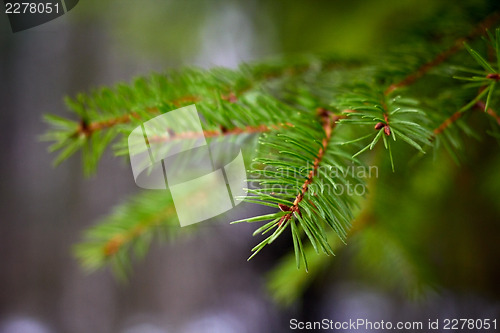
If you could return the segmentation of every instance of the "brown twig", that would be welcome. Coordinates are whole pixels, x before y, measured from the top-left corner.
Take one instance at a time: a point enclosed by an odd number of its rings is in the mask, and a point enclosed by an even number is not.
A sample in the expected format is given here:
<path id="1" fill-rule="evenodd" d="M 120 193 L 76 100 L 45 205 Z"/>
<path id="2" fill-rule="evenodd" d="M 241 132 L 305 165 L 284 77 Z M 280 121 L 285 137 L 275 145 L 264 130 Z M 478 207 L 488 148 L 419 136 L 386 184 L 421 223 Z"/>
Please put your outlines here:
<path id="1" fill-rule="evenodd" d="M 400 81 L 391 85 L 385 90 L 384 94 L 387 95 L 399 88 L 410 85 L 423 76 L 431 69 L 443 62 L 462 48 L 464 43 L 481 35 L 489 28 L 495 24 L 500 18 L 500 12 L 495 12 L 479 23 L 466 37 L 462 37 L 456 40 L 453 45 L 446 50 L 440 53 L 433 59 L 419 67 L 416 71 L 410 74 Z"/>
<path id="2" fill-rule="evenodd" d="M 456 112 L 448 118 L 443 121 L 435 130 L 434 128 L 433 135 L 434 137 L 440 134 L 445 130 L 452 124 L 460 118 L 464 113 L 465 112 L 458 111 Z"/>
<path id="3" fill-rule="evenodd" d="M 280 207 L 282 211 L 290 212 L 287 214 L 282 216 L 278 224 L 280 226 L 290 220 L 294 213 L 301 214 L 299 207 L 300 202 L 302 201 L 317 172 L 317 170 L 323 158 L 329 143 L 333 129 L 336 127 L 338 120 L 343 118 L 346 116 L 332 114 L 327 109 L 319 108 L 318 113 L 322 120 L 325 136 L 322 141 L 322 146 L 319 150 L 315 159 L 314 158 L 313 167 L 310 171 L 308 176 L 301 188 L 292 205 L 285 210 Z"/>
<path id="4" fill-rule="evenodd" d="M 81 120 L 79 125 L 73 136 L 78 136 L 83 135 L 87 137 L 91 136 L 95 132 L 121 124 L 129 123 L 133 119 L 140 119 L 139 113 L 134 112 L 121 116 L 101 121 L 97 121 L 89 123 Z M 247 126 L 244 128 L 235 128 L 226 132 L 223 128 L 221 128 L 222 132 L 229 135 L 245 133 L 263 132 L 277 127 L 268 128 L 263 130 L 262 126 Z M 184 96 L 173 101 L 172 104 L 177 106 L 181 106 L 186 103 L 194 103 L 201 100 L 200 98 L 195 96 Z M 206 137 L 221 135 L 216 131 L 206 131 L 203 133 L 197 133 L 196 135 L 190 132 L 187 132 L 180 136 L 180 138 L 187 138 L 200 136 L 204 133 Z M 237 102 L 237 97 L 232 91 L 227 95 L 221 95 L 221 99 L 225 100 L 231 103 Z M 147 112 L 154 114 L 160 113 L 157 107 L 152 107 L 147 109 Z"/>
<path id="5" fill-rule="evenodd" d="M 74 136 L 78 136 L 83 135 L 87 137 L 91 136 L 94 132 L 115 126 L 115 125 L 124 124 L 129 122 L 133 119 L 139 119 L 140 115 L 136 112 L 132 112 L 128 114 L 114 118 L 109 119 L 101 121 L 97 121 L 89 123 L 84 122 L 86 121 L 81 120 L 79 125 L 77 129 L 74 134 Z M 156 108 L 148 108 L 147 111 L 153 113 L 159 113 L 159 110 Z"/>
<path id="6" fill-rule="evenodd" d="M 433 138 L 445 131 L 446 129 L 463 116 L 465 112 L 459 110 L 452 115 L 448 118 L 443 121 L 433 132 Z M 486 113 L 493 117 L 497 122 L 500 126 L 500 117 L 492 108 L 488 108 L 488 110 L 486 110 Z M 478 101 L 475 105 L 476 109 L 479 110 L 483 111 L 484 110 L 486 105 L 483 101 Z"/>
<path id="7" fill-rule="evenodd" d="M 194 139 L 203 137 L 207 138 L 233 135 L 244 134 L 261 133 L 268 132 L 272 130 L 276 130 L 285 127 L 294 127 L 289 121 L 285 123 L 270 125 L 261 125 L 253 126 L 237 127 L 229 129 L 221 126 L 221 128 L 219 131 L 215 130 L 205 130 L 201 132 L 184 132 L 176 133 L 170 129 L 168 131 L 170 135 L 168 136 L 161 136 L 157 135 L 148 137 L 148 142 L 169 142 L 177 140 L 190 139 Z"/>
<path id="8" fill-rule="evenodd" d="M 80 120 L 80 124 L 73 136 L 78 136 L 83 135 L 87 137 L 91 136 L 94 132 L 98 131 L 112 127 L 116 125 L 128 123 L 133 119 L 140 119 L 140 114 L 136 112 L 132 112 L 118 117 L 100 121 L 95 121 L 87 124 L 84 120 Z M 171 102 L 173 105 L 180 106 L 187 103 L 193 103 L 197 102 L 201 99 L 196 96 L 187 95 L 179 98 Z M 159 112 L 158 108 L 154 107 L 150 107 L 146 109 L 146 111 L 153 114 L 158 114 Z"/>
<path id="9" fill-rule="evenodd" d="M 102 248 L 103 254 L 106 259 L 116 254 L 124 245 L 133 241 L 139 237 L 143 234 L 149 229 L 161 223 L 164 219 L 174 215 L 176 210 L 170 205 L 163 211 L 160 214 L 140 223 L 131 229 L 115 235 L 105 242 Z"/>
<path id="10" fill-rule="evenodd" d="M 94 132 L 98 131 L 112 127 L 116 125 L 128 123 L 133 119 L 140 119 L 140 114 L 136 112 L 132 112 L 121 116 L 101 121 L 97 121 L 88 123 L 80 119 L 80 124 L 75 133 L 74 136 L 84 135 L 88 137 L 92 135 Z M 200 98 L 195 96 L 187 95 L 189 96 L 183 96 L 171 102 L 177 106 L 181 106 L 186 103 L 194 103 L 200 100 Z M 158 108 L 154 107 L 151 107 L 146 109 L 147 112 L 154 114 L 158 114 L 159 112 Z"/>
<path id="11" fill-rule="evenodd" d="M 500 126 L 500 117 L 491 107 L 486 110 L 486 113 L 493 117 L 497 122 Z M 486 106 L 486 105 L 483 101 L 478 101 L 475 106 L 481 110 L 484 110 Z"/>

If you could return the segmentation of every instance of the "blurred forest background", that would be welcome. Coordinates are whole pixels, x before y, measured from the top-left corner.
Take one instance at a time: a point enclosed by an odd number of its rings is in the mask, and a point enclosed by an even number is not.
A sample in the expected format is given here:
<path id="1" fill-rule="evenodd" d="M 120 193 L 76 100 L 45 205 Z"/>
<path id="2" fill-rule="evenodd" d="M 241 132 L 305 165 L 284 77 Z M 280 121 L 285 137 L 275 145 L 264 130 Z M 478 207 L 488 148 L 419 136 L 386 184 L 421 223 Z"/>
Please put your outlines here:
<path id="1" fill-rule="evenodd" d="M 71 12 L 47 24 L 15 34 L 11 32 L 6 15 L 0 14 L 0 147 L 2 154 L 0 172 L 0 333 L 99 332 L 147 333 L 174 332 L 287 332 L 290 318 L 306 320 L 364 318 L 372 320 L 424 320 L 438 318 L 500 318 L 500 243 L 500 155 L 496 142 L 468 140 L 465 149 L 466 161 L 459 167 L 446 155 L 426 160 L 414 169 L 401 168 L 394 174 L 382 174 L 378 183 L 385 195 L 377 198 L 380 206 L 391 210 L 374 211 L 378 218 L 401 230 L 400 244 L 407 246 L 431 263 L 429 273 L 437 284 L 414 301 L 383 281 L 392 281 L 356 260 L 350 249 L 362 243 L 353 238 L 334 259 L 328 274 L 319 275 L 299 301 L 287 308 L 273 302 L 265 288 L 265 275 L 290 248 L 291 242 L 286 236 L 247 264 L 246 260 L 255 241 L 250 235 L 254 226 L 221 224 L 201 228 L 199 233 L 172 243 L 155 245 L 145 260 L 136 264 L 128 284 L 119 284 L 107 270 L 86 276 L 72 255 L 71 247 L 81 239 L 81 233 L 117 204 L 138 191 L 127 162 L 108 155 L 103 159 L 96 176 L 85 180 L 77 157 L 54 169 L 46 144 L 37 140 L 46 128 L 40 117 L 47 112 L 68 116 L 63 103 L 64 96 L 148 74 L 187 65 L 236 67 L 239 63 L 283 55 L 329 53 L 358 58 L 392 49 L 405 41 L 407 29 L 425 29 L 425 22 L 450 13 L 477 22 L 498 7 L 495 1 L 410 0 L 392 1 L 358 0 L 346 1 L 182 1 L 82 0 Z M 411 283 L 413 271 L 395 274 Z M 468 30 L 457 25 L 456 31 Z M 386 266 L 387 277 L 393 273 Z"/>

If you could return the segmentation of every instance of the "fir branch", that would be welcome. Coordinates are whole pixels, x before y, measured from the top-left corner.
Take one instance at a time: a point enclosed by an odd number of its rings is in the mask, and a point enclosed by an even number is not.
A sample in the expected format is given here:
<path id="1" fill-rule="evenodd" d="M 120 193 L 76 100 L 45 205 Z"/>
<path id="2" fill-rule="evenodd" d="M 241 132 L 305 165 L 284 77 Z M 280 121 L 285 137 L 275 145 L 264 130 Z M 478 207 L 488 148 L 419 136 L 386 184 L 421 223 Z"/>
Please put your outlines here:
<path id="1" fill-rule="evenodd" d="M 279 221 L 279 226 L 286 222 L 296 213 L 301 214 L 299 207 L 300 202 L 303 200 L 305 194 L 317 173 L 318 166 L 319 166 L 328 147 L 331 138 L 332 132 L 337 125 L 337 121 L 344 118 L 344 116 L 336 115 L 325 109 L 319 109 L 320 115 L 322 119 L 325 136 L 322 141 L 322 146 L 319 150 L 316 157 L 313 162 L 313 166 L 308 175 L 301 188 L 299 193 L 294 200 L 291 206 L 284 210 L 281 205 L 280 208 L 286 212 Z"/>
<path id="2" fill-rule="evenodd" d="M 109 263 L 118 277 L 125 278 L 130 267 L 128 259 L 132 253 L 141 258 L 145 254 L 153 237 L 161 235 L 162 231 L 170 235 L 174 232 L 174 228 L 168 228 L 174 226 L 178 221 L 176 217 L 175 210 L 171 197 L 167 192 L 143 192 L 131 200 L 115 208 L 113 213 L 85 232 L 84 241 L 76 245 L 74 249 L 75 254 L 85 268 L 89 271 L 93 271 Z"/>
<path id="3" fill-rule="evenodd" d="M 450 116 L 442 121 L 433 131 L 433 140 L 441 136 L 445 137 L 441 140 L 436 140 L 436 148 L 440 145 L 440 141 L 444 144 L 452 157 L 458 162 L 458 157 L 451 147 L 459 148 L 460 144 L 459 129 L 468 134 L 477 137 L 470 128 L 463 122 L 458 122 L 463 116 L 465 112 L 474 109 L 481 109 L 494 118 L 500 126 L 500 120 L 497 114 L 490 106 L 493 101 L 493 97 L 495 93 L 495 86 L 500 77 L 498 73 L 499 69 L 496 63 L 490 63 L 478 52 L 465 43 L 466 49 L 474 60 L 483 70 L 467 68 L 466 67 L 454 66 L 457 70 L 475 75 L 471 77 L 455 76 L 453 78 L 469 81 L 473 83 L 465 85 L 471 87 L 479 88 L 479 92 L 475 97 Z M 485 37 L 486 42 L 490 44 L 495 53 L 495 56 L 498 62 L 500 58 L 500 49 L 497 47 L 500 42 L 500 28 L 496 28 L 496 36 L 494 36 L 488 31 L 489 42 Z M 446 131 L 455 123 L 459 124 L 454 131 Z M 484 97 L 486 97 L 486 101 L 482 102 Z"/>
<path id="4" fill-rule="evenodd" d="M 291 64 L 290 66 L 262 66 L 263 68 L 257 66 L 253 67 L 245 66 L 241 67 L 250 72 L 245 79 L 245 83 L 236 91 L 233 86 L 228 85 L 218 89 L 222 91 L 219 97 L 223 100 L 233 103 L 237 102 L 239 97 L 257 87 L 263 82 L 276 79 L 285 76 L 291 76 L 298 75 L 310 69 L 311 65 L 318 61 L 326 68 L 332 68 L 338 65 L 338 61 L 330 59 L 313 59 L 315 58 Z M 119 124 L 127 123 L 132 119 L 140 119 L 140 113 L 129 110 L 126 115 L 120 116 L 99 121 L 95 121 L 88 124 L 84 115 L 82 115 L 79 121 L 81 125 L 78 129 L 75 135 L 83 134 L 87 136 L 91 135 L 93 132 L 109 128 Z M 176 107 L 180 107 L 210 99 L 214 100 L 212 95 L 208 98 L 207 94 L 199 94 L 205 96 L 188 95 L 179 96 L 174 99 L 164 101 Z M 144 109 L 149 113 L 158 114 L 159 112 L 158 108 L 154 106 L 148 106 Z M 68 101 L 68 105 L 72 108 L 79 108 L 74 105 L 75 101 Z M 222 73 L 216 69 L 214 75 Z M 227 94 L 222 92 L 227 90 Z"/>
<path id="5" fill-rule="evenodd" d="M 253 233 L 271 234 L 253 248 L 251 258 L 276 239 L 290 226 L 297 267 L 302 261 L 308 270 L 307 257 L 311 252 L 331 254 L 347 237 L 366 229 L 366 215 L 359 216 L 358 228 L 349 229 L 358 199 L 346 194 L 324 193 L 322 189 L 346 184 L 352 180 L 356 185 L 364 182 L 359 176 L 343 174 L 351 165 L 361 165 L 360 153 L 385 145 L 394 171 L 394 165 L 391 147 L 392 141 L 401 140 L 423 153 L 425 147 L 437 148 L 439 143 L 430 141 L 442 134 L 458 145 L 447 129 L 468 129 L 459 119 L 473 107 L 481 107 L 500 124 L 500 119 L 490 106 L 498 76 L 492 71 L 475 82 L 491 84 L 451 116 L 426 110 L 425 96 L 410 91 L 412 98 L 390 95 L 395 90 L 412 84 L 461 49 L 464 42 L 481 34 L 500 17 L 497 12 L 486 19 L 466 37 L 462 38 L 398 82 L 390 79 L 417 66 L 415 62 L 400 68 L 386 67 L 388 82 L 394 82 L 384 91 L 371 68 L 335 70 L 339 62 L 315 58 L 256 65 L 242 65 L 238 70 L 214 69 L 208 71 L 189 69 L 137 80 L 131 85 L 118 85 L 112 89 L 105 88 L 67 102 L 79 118 L 78 122 L 52 117 L 47 117 L 53 128 L 45 138 L 55 142 L 51 150 L 63 150 L 57 161 L 61 161 L 80 149 L 84 151 L 84 162 L 94 167 L 106 146 L 115 138 L 121 138 L 121 147 L 127 147 L 126 136 L 136 126 L 156 116 L 195 102 L 203 122 L 203 132 L 189 132 L 189 125 L 184 129 L 165 129 L 166 133 L 148 139 L 162 142 L 202 137 L 236 136 L 242 134 L 261 133 L 256 160 L 258 166 L 249 171 L 258 187 L 248 189 L 247 201 L 276 208 L 276 212 L 232 222 L 266 222 Z M 126 259 L 139 243 L 141 250 L 158 229 L 175 221 L 172 201 L 162 193 L 144 194 L 125 204 L 87 234 L 86 241 L 78 247 L 77 254 L 87 267 L 98 268 L 107 262 L 120 263 Z M 473 57 L 488 70 L 490 65 L 474 50 Z M 365 147 L 353 154 L 346 149 L 363 143 Z M 327 167 L 338 169 L 341 175 L 328 174 Z M 436 110 L 442 110 L 448 101 L 441 101 Z M 396 238 L 393 245 L 397 251 L 401 244 Z M 280 185 L 282 190 L 275 190 L 268 185 Z M 314 258 L 313 265 L 325 262 Z M 437 122 L 431 125 L 430 118 Z M 330 110 L 319 106 L 327 105 Z"/>
<path id="6" fill-rule="evenodd" d="M 124 124 L 129 123 L 133 118 L 138 120 L 142 117 L 136 112 L 132 112 L 129 114 L 125 114 L 125 115 L 107 119 L 106 120 L 96 121 L 89 123 L 83 119 L 80 119 L 78 127 L 75 132 L 72 136 L 78 137 L 82 135 L 89 137 L 95 132 L 113 127 L 120 124 Z M 146 111 L 154 114 L 158 114 L 159 112 L 158 108 L 147 108 Z"/>
<path id="7" fill-rule="evenodd" d="M 405 78 L 398 82 L 391 84 L 384 92 L 385 95 L 389 95 L 395 90 L 412 84 L 426 74 L 432 69 L 445 61 L 464 47 L 464 43 L 477 37 L 485 33 L 488 29 L 496 24 L 500 19 L 500 12 L 495 12 L 476 25 L 476 27 L 465 37 L 458 38 L 450 47 L 437 55 L 431 60 L 423 64 L 414 72 L 409 74 Z"/>
<path id="8" fill-rule="evenodd" d="M 143 78 L 136 79 L 132 85 L 119 84 L 112 88 L 102 88 L 87 95 L 79 94 L 74 99 L 66 98 L 66 105 L 80 117 L 76 123 L 66 118 L 64 128 L 59 127 L 60 120 L 54 121 L 54 117 L 45 117 L 52 127 L 43 138 L 54 143 L 49 150 L 53 151 L 62 150 L 55 162 L 59 163 L 80 149 L 84 150 L 83 164 L 87 174 L 93 172 L 106 145 L 101 144 L 99 138 L 94 138 L 98 132 L 107 132 L 99 137 L 106 137 L 106 144 L 118 137 L 122 139 L 135 127 L 155 116 L 178 108 L 196 102 L 199 112 L 203 114 L 207 131 L 214 135 L 214 129 L 220 129 L 222 133 L 227 130 L 234 135 L 264 131 L 264 126 L 271 130 L 275 128 L 273 121 L 280 124 L 282 119 L 271 118 L 255 109 L 262 107 L 262 101 L 266 99 L 264 107 L 270 107 L 276 103 L 268 94 L 262 94 L 262 83 L 294 76 L 320 68 L 331 69 L 338 65 L 338 60 L 331 58 L 309 58 L 274 64 L 243 65 L 237 70 L 231 70 L 216 68 L 208 71 L 195 69 L 185 69 L 168 73 L 164 75 L 152 75 L 149 79 Z M 127 144 L 123 141 L 115 147 L 120 148 L 116 154 L 124 153 L 123 147 Z"/>
<path id="9" fill-rule="evenodd" d="M 416 100 L 399 96 L 390 99 L 376 88 L 360 86 L 358 91 L 354 93 L 349 93 L 342 97 L 336 105 L 340 107 L 347 107 L 350 111 L 344 113 L 347 117 L 339 122 L 344 126 L 354 126 L 362 128 L 358 131 L 368 131 L 367 136 L 360 133 L 352 140 L 341 143 L 348 144 L 360 141 L 368 141 L 365 146 L 352 156 L 355 157 L 368 150 L 372 150 L 382 138 L 385 147 L 389 153 L 391 164 L 394 169 L 390 137 L 394 142 L 399 138 L 423 153 L 423 146 L 430 145 L 431 131 L 427 128 L 428 120 L 426 117 L 426 113 L 418 107 L 419 102 Z"/>
<path id="10" fill-rule="evenodd" d="M 253 253 L 249 259 L 262 250 L 264 246 L 271 243 L 290 225 L 298 267 L 303 260 L 307 272 L 308 265 L 301 239 L 304 232 L 316 252 L 321 250 L 326 254 L 334 254 L 327 238 L 327 233 L 323 225 L 330 227 L 341 240 L 345 239 L 347 229 L 353 216 L 352 209 L 355 199 L 346 189 L 343 194 L 325 195 L 322 190 L 333 191 L 339 186 L 355 186 L 363 181 L 355 176 L 346 174 L 345 169 L 349 170 L 349 164 L 360 164 L 337 146 L 332 148 L 332 132 L 337 125 L 338 120 L 345 118 L 325 109 L 319 108 L 316 119 L 299 117 L 293 121 L 294 126 L 290 133 L 267 135 L 261 141 L 257 161 L 268 167 L 274 167 L 270 170 L 250 170 L 250 174 L 256 174 L 258 178 L 250 180 L 260 186 L 256 189 L 248 191 L 253 195 L 246 198 L 247 201 L 280 208 L 280 212 L 232 222 L 254 222 L 272 220 L 255 231 L 254 235 L 260 233 L 264 234 L 274 229 L 273 233 L 252 249 Z M 277 151 L 279 157 L 274 161 L 264 156 L 275 155 Z M 279 191 L 272 187 L 268 188 L 267 185 L 280 185 Z M 294 195 L 291 189 L 297 189 Z M 310 188 L 315 184 L 315 190 Z M 327 170 L 334 170 L 331 174 Z"/>

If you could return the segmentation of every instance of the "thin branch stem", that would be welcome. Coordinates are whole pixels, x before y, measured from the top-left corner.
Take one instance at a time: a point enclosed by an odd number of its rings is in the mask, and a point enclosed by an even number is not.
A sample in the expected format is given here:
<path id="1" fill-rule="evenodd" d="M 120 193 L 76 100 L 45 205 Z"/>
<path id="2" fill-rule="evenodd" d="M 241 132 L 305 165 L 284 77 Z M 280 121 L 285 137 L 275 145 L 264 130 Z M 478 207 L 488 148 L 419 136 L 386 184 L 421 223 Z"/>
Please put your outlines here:
<path id="1" fill-rule="evenodd" d="M 284 127 L 293 127 L 293 124 L 288 122 L 284 123 L 270 125 L 265 125 L 237 127 L 230 129 L 223 128 L 219 131 L 215 130 L 205 130 L 202 132 L 188 132 L 174 133 L 173 135 L 155 136 L 148 137 L 149 142 L 170 142 L 178 140 L 191 139 L 195 139 L 203 137 L 207 138 L 234 135 L 244 134 L 261 133 L 268 132 L 273 130 L 277 130 Z"/>
<path id="2" fill-rule="evenodd" d="M 80 120 L 80 124 L 75 133 L 74 132 L 74 136 L 84 135 L 88 138 L 94 132 L 113 127 L 116 125 L 128 123 L 133 119 L 140 119 L 140 115 L 136 112 L 131 112 L 129 113 L 118 117 L 100 121 L 95 121 L 87 124 L 83 119 Z M 171 102 L 177 106 L 181 106 L 186 103 L 194 103 L 200 100 L 200 98 L 195 96 L 184 96 Z M 153 114 L 157 114 L 160 113 L 159 109 L 155 107 L 150 107 L 146 109 L 146 111 Z"/>
<path id="3" fill-rule="evenodd" d="M 433 137 L 435 137 L 443 132 L 450 126 L 463 116 L 465 112 L 471 108 L 469 107 L 475 106 L 476 109 L 483 111 L 485 108 L 485 103 L 479 99 L 485 94 L 483 89 L 480 94 L 471 102 L 467 104 L 468 108 L 463 107 L 448 118 L 443 121 L 438 127 L 434 129 L 433 133 Z M 497 122 L 500 126 L 500 116 L 491 108 L 487 108 L 486 113 L 493 117 Z"/>
<path id="4" fill-rule="evenodd" d="M 167 218 L 175 215 L 175 211 L 172 205 L 169 205 L 162 211 L 157 215 L 150 218 L 144 221 L 139 222 L 137 225 L 130 229 L 116 234 L 109 239 L 102 247 L 103 254 L 107 258 L 111 257 L 114 255 L 127 244 L 132 242 L 137 239 L 147 231 L 152 228 L 159 225 L 163 221 Z"/>
<path id="5" fill-rule="evenodd" d="M 135 112 L 131 112 L 130 114 L 126 114 L 122 116 L 101 121 L 97 121 L 89 123 L 84 122 L 86 121 L 80 120 L 79 126 L 76 131 L 73 135 L 79 137 L 77 136 L 83 135 L 89 138 L 94 132 L 109 128 L 121 124 L 129 123 L 133 118 L 138 119 L 140 118 L 139 114 Z M 153 113 L 159 113 L 159 110 L 156 108 L 150 108 L 146 111 Z"/>
<path id="6" fill-rule="evenodd" d="M 491 107 L 486 110 L 486 113 L 493 117 L 497 122 L 500 126 L 500 115 L 498 115 Z M 476 105 L 480 110 L 484 110 L 486 106 L 484 102 L 482 101 L 478 101 L 476 104 Z"/>
<path id="7" fill-rule="evenodd" d="M 464 112 L 460 111 L 457 111 L 452 115 L 448 118 L 443 121 L 433 132 L 433 137 L 435 137 L 440 134 L 456 121 L 460 118 L 461 118 L 464 113 Z"/>
<path id="8" fill-rule="evenodd" d="M 279 224 L 280 226 L 284 223 L 291 219 L 294 213 L 300 214 L 299 205 L 312 182 L 314 177 L 317 173 L 318 168 L 328 147 L 329 142 L 333 131 L 337 124 L 338 120 L 345 117 L 341 115 L 330 114 L 330 112 L 324 109 L 320 109 L 320 115 L 323 121 L 323 127 L 325 134 L 325 136 L 322 141 L 322 146 L 319 150 L 315 159 L 313 163 L 313 168 L 311 169 L 307 178 L 303 184 L 299 193 L 296 197 L 292 205 L 288 211 L 290 212 L 284 216 L 280 219 Z"/>

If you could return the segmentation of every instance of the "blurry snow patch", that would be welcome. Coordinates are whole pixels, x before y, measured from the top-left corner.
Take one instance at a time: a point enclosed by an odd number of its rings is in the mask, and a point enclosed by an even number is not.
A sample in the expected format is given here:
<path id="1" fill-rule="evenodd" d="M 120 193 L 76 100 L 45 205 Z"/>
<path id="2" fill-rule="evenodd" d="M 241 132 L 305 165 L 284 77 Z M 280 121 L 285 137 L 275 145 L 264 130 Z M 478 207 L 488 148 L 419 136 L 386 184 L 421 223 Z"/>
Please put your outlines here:
<path id="1" fill-rule="evenodd" d="M 168 331 L 153 324 L 145 323 L 140 323 L 142 324 L 137 324 L 122 331 L 122 333 L 168 333 Z"/>
<path id="2" fill-rule="evenodd" d="M 18 318 L 13 318 L 5 320 L 0 323 L 0 333 L 52 333 L 53 331 L 49 329 L 46 325 L 34 319 L 27 317 L 16 317 Z"/>
<path id="3" fill-rule="evenodd" d="M 180 330 L 181 333 L 215 333 L 213 332 L 222 333 L 247 332 L 243 323 L 235 316 L 231 314 L 222 312 L 223 313 L 216 313 L 206 314 L 197 318 L 195 318 L 190 322 L 185 325 Z"/>

